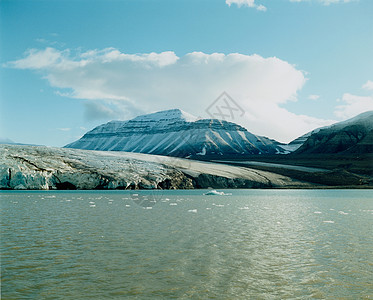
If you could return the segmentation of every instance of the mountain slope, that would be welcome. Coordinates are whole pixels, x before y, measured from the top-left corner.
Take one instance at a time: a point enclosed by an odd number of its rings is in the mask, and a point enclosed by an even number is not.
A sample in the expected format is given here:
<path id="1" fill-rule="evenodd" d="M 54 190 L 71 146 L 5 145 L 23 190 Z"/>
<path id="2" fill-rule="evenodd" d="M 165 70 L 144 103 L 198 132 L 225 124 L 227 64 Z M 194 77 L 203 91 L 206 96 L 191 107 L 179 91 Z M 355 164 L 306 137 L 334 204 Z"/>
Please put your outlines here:
<path id="1" fill-rule="evenodd" d="M 77 141 L 65 146 L 67 148 L 72 148 L 92 150 L 117 151 L 124 151 L 182 157 L 193 157 L 205 155 L 269 154 L 282 153 L 284 150 L 266 137 L 257 136 L 249 132 L 244 128 L 234 123 L 230 122 L 213 119 L 204 119 L 198 120 L 194 117 L 178 109 L 174 109 L 136 117 L 128 121 L 113 121 L 99 126 L 87 133 Z"/>
<path id="2" fill-rule="evenodd" d="M 312 133 L 302 145 L 293 153 L 297 154 L 332 153 L 373 153 L 373 111 L 368 111 L 348 120 L 326 127 Z"/>

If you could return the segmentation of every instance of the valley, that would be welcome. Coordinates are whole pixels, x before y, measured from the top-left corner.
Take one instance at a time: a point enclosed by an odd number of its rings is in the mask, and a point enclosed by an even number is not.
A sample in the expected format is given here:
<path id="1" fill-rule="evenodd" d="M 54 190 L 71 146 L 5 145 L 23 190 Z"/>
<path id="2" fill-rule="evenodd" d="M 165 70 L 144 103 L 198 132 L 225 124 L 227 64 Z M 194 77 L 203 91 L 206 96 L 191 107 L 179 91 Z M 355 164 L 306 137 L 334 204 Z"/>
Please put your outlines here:
<path id="1" fill-rule="evenodd" d="M 373 153 L 367 153 L 365 154 L 300 154 L 278 155 L 258 155 L 247 157 L 232 157 L 227 160 L 222 161 L 217 157 L 212 157 L 208 158 L 216 162 L 227 163 L 232 165 L 243 166 L 248 166 L 254 169 L 271 172 L 318 185 L 320 187 L 338 187 L 369 188 L 373 187 Z"/>

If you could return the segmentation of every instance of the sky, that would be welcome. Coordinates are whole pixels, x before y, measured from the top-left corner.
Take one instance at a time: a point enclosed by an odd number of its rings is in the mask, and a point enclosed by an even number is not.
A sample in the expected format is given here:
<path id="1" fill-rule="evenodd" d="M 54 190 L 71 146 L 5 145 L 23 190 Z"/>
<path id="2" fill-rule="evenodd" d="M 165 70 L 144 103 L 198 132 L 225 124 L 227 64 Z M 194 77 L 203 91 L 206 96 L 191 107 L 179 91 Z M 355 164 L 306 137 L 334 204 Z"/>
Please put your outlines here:
<path id="1" fill-rule="evenodd" d="M 250 132 L 284 142 L 288 142 L 313 129 L 347 119 L 367 110 L 373 110 L 373 1 L 369 0 L 104 0 L 0 0 L 0 139 L 8 138 L 16 142 L 60 147 L 78 139 L 87 131 L 111 120 L 127 120 L 139 115 L 168 109 L 179 108 L 199 118 L 209 118 L 227 105 L 236 110 L 225 119 L 245 126 Z M 225 92 L 226 98 L 219 97 Z"/>

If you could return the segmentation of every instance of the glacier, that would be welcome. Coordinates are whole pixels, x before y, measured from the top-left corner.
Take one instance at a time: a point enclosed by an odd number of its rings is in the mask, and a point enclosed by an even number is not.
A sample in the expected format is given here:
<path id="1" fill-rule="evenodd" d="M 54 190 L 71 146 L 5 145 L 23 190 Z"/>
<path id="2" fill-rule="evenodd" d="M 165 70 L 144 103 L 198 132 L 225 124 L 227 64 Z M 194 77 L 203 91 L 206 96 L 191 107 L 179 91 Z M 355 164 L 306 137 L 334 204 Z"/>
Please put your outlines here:
<path id="1" fill-rule="evenodd" d="M 98 151 L 40 146 L 8 145 L 0 145 L 0 189 L 26 190 L 73 189 L 182 189 L 205 188 L 236 188 L 307 187 L 309 184 L 279 174 L 242 167 L 218 163 L 205 162 L 179 158 L 147 154 L 126 152 Z"/>

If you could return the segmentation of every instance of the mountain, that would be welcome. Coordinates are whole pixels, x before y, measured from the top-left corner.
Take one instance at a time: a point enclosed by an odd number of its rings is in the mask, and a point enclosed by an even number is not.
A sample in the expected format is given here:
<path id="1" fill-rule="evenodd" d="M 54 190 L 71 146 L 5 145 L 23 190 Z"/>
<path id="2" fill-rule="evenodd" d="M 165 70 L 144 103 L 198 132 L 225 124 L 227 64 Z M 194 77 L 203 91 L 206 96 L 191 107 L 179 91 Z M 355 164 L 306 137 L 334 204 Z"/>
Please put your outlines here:
<path id="1" fill-rule="evenodd" d="M 0 144 L 15 144 L 15 142 L 8 138 L 4 138 L 0 137 Z"/>
<path id="2" fill-rule="evenodd" d="M 285 151 L 281 147 L 269 139 L 265 137 L 255 135 L 249 132 L 244 128 L 234 123 L 222 120 L 212 119 L 198 119 L 191 115 L 179 109 L 171 109 L 173 110 L 162 111 L 146 115 L 139 116 L 133 119 L 126 121 L 112 121 L 97 127 L 87 133 L 79 140 L 65 146 L 67 148 L 72 148 L 92 150 L 117 151 L 122 151 L 144 153 L 180 157 L 193 157 L 213 155 L 222 155 L 226 156 L 233 155 L 270 154 L 282 153 Z"/>
<path id="3" fill-rule="evenodd" d="M 327 127 L 322 127 L 313 130 L 299 137 L 287 144 L 280 144 L 280 145 L 287 153 L 285 154 L 288 154 L 294 152 L 302 146 L 311 135 L 320 131 L 322 129 Z"/>
<path id="4" fill-rule="evenodd" d="M 206 188 L 258 188 L 281 187 L 309 187 L 310 184 L 285 176 L 269 172 L 235 166 L 170 157 L 136 153 L 101 151 L 90 151 L 75 149 L 57 148 L 40 146 L 0 145 L 0 189 L 33 189 L 37 190 L 60 189 L 183 189 Z"/>
<path id="5" fill-rule="evenodd" d="M 294 153 L 297 154 L 315 154 L 352 153 L 358 154 L 367 153 L 373 153 L 373 111 L 368 111 L 348 120 L 334 124 L 330 126 L 324 127 L 314 131 L 309 135 L 305 141 Z"/>
<path id="6" fill-rule="evenodd" d="M 33 144 L 28 144 L 15 142 L 12 140 L 8 138 L 4 138 L 0 137 L 0 146 L 1 144 L 16 145 L 24 145 L 35 146 L 39 146 L 41 145 Z"/>

